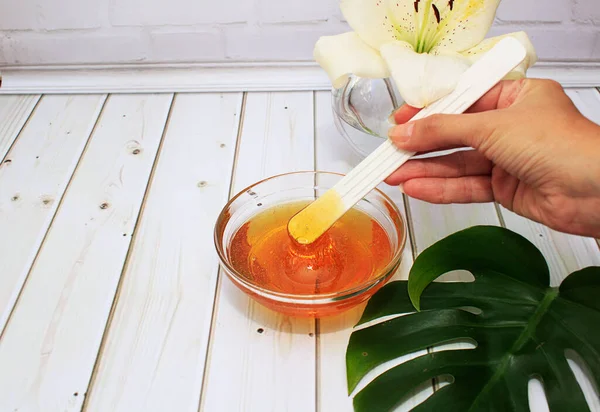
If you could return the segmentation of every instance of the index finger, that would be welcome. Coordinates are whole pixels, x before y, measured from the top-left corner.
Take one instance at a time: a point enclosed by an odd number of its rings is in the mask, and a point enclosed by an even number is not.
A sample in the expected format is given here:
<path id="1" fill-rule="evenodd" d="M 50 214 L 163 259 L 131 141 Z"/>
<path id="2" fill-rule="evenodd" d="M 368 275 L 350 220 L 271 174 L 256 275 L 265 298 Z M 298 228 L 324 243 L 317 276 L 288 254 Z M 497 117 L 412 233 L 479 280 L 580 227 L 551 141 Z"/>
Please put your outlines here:
<path id="1" fill-rule="evenodd" d="M 403 124 L 407 122 L 413 118 L 421 109 L 416 108 L 406 104 L 403 104 L 398 110 L 394 112 L 392 118 L 395 124 Z"/>
<path id="2" fill-rule="evenodd" d="M 497 84 L 466 111 L 468 113 L 475 113 L 507 108 L 513 104 L 523 87 L 523 80 L 503 80 Z M 413 117 L 422 110 L 405 104 L 394 112 L 392 118 L 396 124 L 404 124 L 413 118 Z"/>

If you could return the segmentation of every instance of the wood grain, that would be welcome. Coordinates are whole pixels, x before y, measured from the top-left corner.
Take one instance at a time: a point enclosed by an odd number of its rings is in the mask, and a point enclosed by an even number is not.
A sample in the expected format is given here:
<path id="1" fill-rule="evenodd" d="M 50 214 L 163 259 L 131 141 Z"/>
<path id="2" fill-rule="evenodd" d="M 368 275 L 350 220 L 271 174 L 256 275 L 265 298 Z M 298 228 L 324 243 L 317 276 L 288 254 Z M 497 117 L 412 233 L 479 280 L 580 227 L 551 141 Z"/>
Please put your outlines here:
<path id="1" fill-rule="evenodd" d="M 594 122 L 600 125 L 600 94 L 598 90 L 593 88 L 572 88 L 570 89 L 566 89 L 566 92 L 582 114 Z"/>
<path id="2" fill-rule="evenodd" d="M 85 396 L 130 241 L 171 102 L 172 95 L 122 95 L 110 97 L 57 213 L 0 343 L 0 411 L 80 411 Z M 84 107 L 84 103 L 74 99 L 71 104 Z M 101 98 L 89 98 L 96 106 Z M 66 120 L 58 127 L 66 127 Z"/>
<path id="3" fill-rule="evenodd" d="M 86 411 L 197 411 L 199 402 L 214 297 L 218 263 L 212 239 L 212 229 L 217 216 L 228 197 L 242 97 L 240 93 L 230 94 L 188 94 L 176 96 L 162 147 L 119 293 L 119 297 L 105 341 Z"/>
<path id="4" fill-rule="evenodd" d="M 8 95 L 4 96 L 0 96 L 0 162 L 3 160 L 11 146 L 14 142 L 22 128 L 33 111 L 41 96 L 39 95 Z"/>
<path id="5" fill-rule="evenodd" d="M 499 225 L 499 220 L 493 203 L 480 204 L 465 204 L 437 205 L 431 204 L 415 199 L 410 199 L 410 208 L 415 236 L 415 242 L 417 254 L 421 253 L 425 249 L 451 234 L 475 225 Z M 459 276 L 445 278 L 445 280 L 451 280 L 458 281 L 467 279 Z"/>
<path id="6" fill-rule="evenodd" d="M 296 170 L 324 170 L 345 173 L 360 161 L 333 126 L 329 92 L 248 93 L 244 119 L 241 115 L 242 93 L 180 94 L 171 107 L 172 95 L 98 95 L 0 96 L 0 161 L 0 200 L 0 411 L 198 411 L 352 411 L 351 399 L 346 392 L 345 351 L 352 328 L 361 314 L 362 307 L 341 316 L 316 321 L 288 318 L 265 309 L 239 292 L 219 270 L 212 240 L 213 221 L 229 196 L 265 177 Z M 491 204 L 435 206 L 411 199 L 406 203 L 413 235 L 396 278 L 406 278 L 414 255 L 451 233 L 475 225 L 505 225 L 533 242 L 548 260 L 554 286 L 568 274 L 588 265 L 600 265 L 600 250 L 593 239 L 561 234 Z M 567 89 L 567 93 L 584 115 L 600 125 L 600 95 L 596 89 Z M 573 367 L 593 410 L 600 410 L 600 398 L 584 372 Z M 546 410 L 542 386 L 530 385 L 531 410 Z M 432 394 L 432 386 L 424 385 L 399 410 L 411 409 Z M 381 187 L 402 207 L 403 197 L 397 188 Z M 454 273 L 442 279 L 451 281 L 471 279 L 467 273 Z M 398 361 L 378 367 L 359 387 Z M 468 346 L 444 346 L 445 350 Z"/>
<path id="7" fill-rule="evenodd" d="M 14 145 L 4 163 L 0 164 L 0 252 L 0 334 L 4 327 L 42 241 L 54 216 L 62 197 L 97 119 L 105 99 L 103 95 L 85 96 L 45 96 L 37 107 L 35 114 L 22 131 L 18 140 Z M 35 99 L 26 99 L 19 104 L 27 106 L 20 109 L 13 108 L 10 112 L 21 117 L 13 120 L 7 119 L 6 134 L 0 136 L 3 141 L 8 142 L 11 135 L 15 137 L 20 125 L 25 124 L 25 115 L 31 108 Z"/>
<path id="8" fill-rule="evenodd" d="M 535 245 L 541 251 L 549 265 L 552 286 L 558 286 L 568 274 L 588 266 L 600 266 L 600 252 L 594 239 L 571 235 L 559 232 L 520 216 L 500 206 L 500 208 L 506 227 L 522 235 Z"/>
<path id="9" fill-rule="evenodd" d="M 289 411 L 308 412 L 315 409 L 315 352 L 314 321 L 287 317 L 268 310 L 248 298 L 241 292 L 222 274 L 218 293 L 209 360 L 201 410 L 208 412 L 217 411 Z M 244 120 L 234 178 L 233 193 L 269 176 L 292 171 L 312 170 L 314 166 L 313 125 L 313 101 L 312 92 L 292 92 L 288 93 L 248 93 Z"/>

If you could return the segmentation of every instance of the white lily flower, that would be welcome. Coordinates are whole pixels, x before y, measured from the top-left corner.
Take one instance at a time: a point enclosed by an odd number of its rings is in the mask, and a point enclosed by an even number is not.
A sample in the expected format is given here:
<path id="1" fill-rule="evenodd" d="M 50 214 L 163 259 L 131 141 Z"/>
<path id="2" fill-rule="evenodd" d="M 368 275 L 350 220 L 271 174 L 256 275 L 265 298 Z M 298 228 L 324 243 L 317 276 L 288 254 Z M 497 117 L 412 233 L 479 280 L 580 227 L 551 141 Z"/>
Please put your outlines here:
<path id="1" fill-rule="evenodd" d="M 338 35 L 321 37 L 315 45 L 314 56 L 316 60 L 327 73 L 335 88 L 342 87 L 350 74 L 367 78 L 393 78 L 403 99 L 412 106 L 422 108 L 448 94 L 455 88 L 459 78 L 469 66 L 504 37 L 511 36 L 520 41 L 527 49 L 527 58 L 507 78 L 520 78 L 525 76 L 527 69 L 537 62 L 535 50 L 526 33 L 518 32 L 483 40 L 492 24 L 500 0 L 340 0 L 340 9 L 354 31 Z"/>

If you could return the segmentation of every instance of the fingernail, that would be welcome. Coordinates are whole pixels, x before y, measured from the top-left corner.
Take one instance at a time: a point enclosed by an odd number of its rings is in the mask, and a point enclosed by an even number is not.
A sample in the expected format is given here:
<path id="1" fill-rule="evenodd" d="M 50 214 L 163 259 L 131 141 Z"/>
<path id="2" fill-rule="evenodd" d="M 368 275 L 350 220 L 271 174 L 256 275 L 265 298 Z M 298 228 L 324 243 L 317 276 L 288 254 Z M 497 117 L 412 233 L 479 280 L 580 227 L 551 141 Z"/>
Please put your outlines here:
<path id="1" fill-rule="evenodd" d="M 395 112 L 391 112 L 393 113 L 388 117 L 388 122 L 394 125 L 396 125 L 395 114 Z"/>
<path id="2" fill-rule="evenodd" d="M 404 143 L 408 141 L 412 136 L 414 129 L 414 124 L 415 123 L 411 122 L 406 124 L 398 125 L 390 129 L 389 136 L 391 139 L 398 143 Z"/>
<path id="3" fill-rule="evenodd" d="M 398 189 L 401 193 L 405 194 L 404 187 L 403 189 L 403 184 L 398 184 Z"/>

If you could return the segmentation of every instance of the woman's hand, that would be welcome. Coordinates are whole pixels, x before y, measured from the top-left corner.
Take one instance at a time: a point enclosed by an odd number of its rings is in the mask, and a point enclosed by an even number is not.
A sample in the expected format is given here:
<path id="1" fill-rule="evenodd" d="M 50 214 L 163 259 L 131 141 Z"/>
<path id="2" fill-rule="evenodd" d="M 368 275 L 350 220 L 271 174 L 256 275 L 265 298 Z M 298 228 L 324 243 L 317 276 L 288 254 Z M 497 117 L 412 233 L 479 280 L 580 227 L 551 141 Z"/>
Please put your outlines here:
<path id="1" fill-rule="evenodd" d="M 408 161 L 385 181 L 393 185 L 402 184 L 404 192 L 409 196 L 433 203 L 468 203 L 496 201 L 512 211 L 560 231 L 585 236 L 600 237 L 600 127 L 581 115 L 559 84 L 548 80 L 526 79 L 502 82 L 489 92 L 472 107 L 466 115 L 435 115 L 413 122 L 409 121 L 419 110 L 404 105 L 393 116 L 398 125 L 390 130 L 390 137 L 399 148 L 415 152 L 427 152 L 467 146 L 476 150 L 460 151 L 446 156 Z"/>

